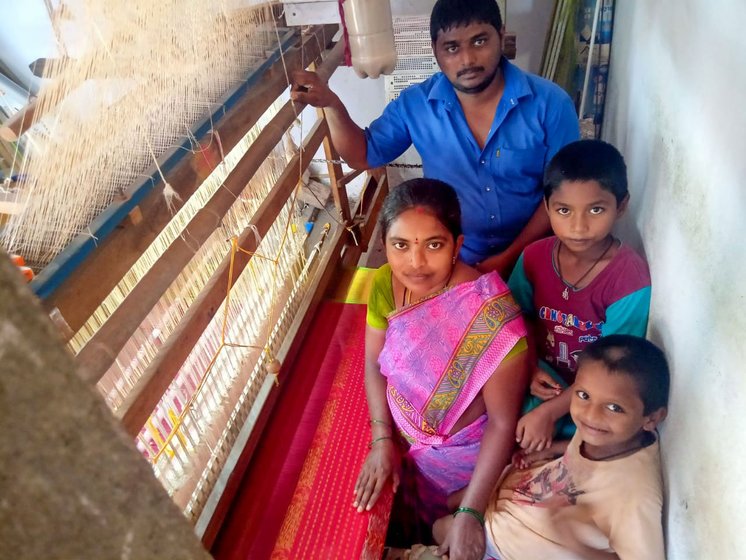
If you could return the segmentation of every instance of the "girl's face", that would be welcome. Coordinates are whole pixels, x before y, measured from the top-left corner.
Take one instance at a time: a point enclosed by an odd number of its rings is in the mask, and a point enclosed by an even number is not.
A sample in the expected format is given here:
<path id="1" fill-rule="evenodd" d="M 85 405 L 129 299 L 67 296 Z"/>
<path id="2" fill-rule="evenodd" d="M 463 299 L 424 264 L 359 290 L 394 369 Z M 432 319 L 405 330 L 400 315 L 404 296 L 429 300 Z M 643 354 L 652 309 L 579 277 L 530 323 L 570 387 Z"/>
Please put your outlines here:
<path id="1" fill-rule="evenodd" d="M 623 214 L 626 208 L 627 198 L 618 205 L 614 194 L 602 188 L 596 180 L 588 181 L 564 181 L 549 197 L 546 206 L 553 231 L 570 252 L 582 255 L 594 255 L 608 244 L 608 237 L 616 220 Z"/>
<path id="2" fill-rule="evenodd" d="M 422 297 L 443 288 L 449 280 L 454 266 L 453 259 L 457 256 L 463 241 L 463 235 L 455 240 L 451 232 L 434 216 L 424 207 L 415 207 L 401 213 L 390 225 L 386 237 L 386 254 L 393 273 L 398 280 L 417 297 Z"/>

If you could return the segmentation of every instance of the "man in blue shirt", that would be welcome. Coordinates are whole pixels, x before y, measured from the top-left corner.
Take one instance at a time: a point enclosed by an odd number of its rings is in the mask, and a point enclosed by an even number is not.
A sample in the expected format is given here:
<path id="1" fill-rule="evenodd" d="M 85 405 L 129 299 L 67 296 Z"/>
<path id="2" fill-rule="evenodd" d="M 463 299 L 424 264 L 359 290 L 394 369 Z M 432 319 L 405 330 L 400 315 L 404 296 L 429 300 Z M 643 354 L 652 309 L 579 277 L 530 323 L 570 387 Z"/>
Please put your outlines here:
<path id="1" fill-rule="evenodd" d="M 299 72 L 294 75 L 295 89 L 291 94 L 294 99 L 324 108 L 334 145 L 350 166 L 359 169 L 381 166 L 395 159 L 413 143 L 422 158 L 425 176 L 444 180 L 456 189 L 461 204 L 465 239 L 461 252 L 462 259 L 484 271 L 496 270 L 506 277 L 525 246 L 549 232 L 549 221 L 541 205 L 543 168 L 560 148 L 579 137 L 577 117 L 571 99 L 559 86 L 539 77 L 523 72 L 502 56 L 502 20 L 495 0 L 438 0 L 433 8 L 430 27 L 433 49 L 441 71 L 422 83 L 405 89 L 369 127 L 363 130 L 354 123 L 339 98 L 312 72 Z"/>

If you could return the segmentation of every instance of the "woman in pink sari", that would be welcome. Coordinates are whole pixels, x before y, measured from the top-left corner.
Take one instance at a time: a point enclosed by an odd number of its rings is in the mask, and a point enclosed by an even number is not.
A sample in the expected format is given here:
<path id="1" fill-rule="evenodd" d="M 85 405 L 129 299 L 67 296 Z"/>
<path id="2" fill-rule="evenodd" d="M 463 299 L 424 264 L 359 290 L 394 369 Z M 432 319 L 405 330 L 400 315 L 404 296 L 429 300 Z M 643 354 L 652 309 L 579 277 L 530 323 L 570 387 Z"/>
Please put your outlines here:
<path id="1" fill-rule="evenodd" d="M 421 516 L 429 523 L 445 513 L 454 512 L 455 519 L 448 536 L 451 558 L 482 558 L 484 547 L 482 516 L 491 492 L 514 447 L 514 430 L 527 385 L 526 332 L 520 310 L 505 284 L 495 272 L 483 276 L 457 258 L 463 240 L 457 195 L 449 185 L 432 179 L 414 179 L 395 188 L 384 202 L 380 222 L 389 263 L 377 270 L 368 304 L 365 381 L 372 426 L 371 448 L 356 484 L 354 505 L 360 511 L 371 509 L 385 483 L 391 478 L 395 491 L 399 485 L 402 462 L 414 466 L 415 489 L 409 501 L 416 501 Z"/>

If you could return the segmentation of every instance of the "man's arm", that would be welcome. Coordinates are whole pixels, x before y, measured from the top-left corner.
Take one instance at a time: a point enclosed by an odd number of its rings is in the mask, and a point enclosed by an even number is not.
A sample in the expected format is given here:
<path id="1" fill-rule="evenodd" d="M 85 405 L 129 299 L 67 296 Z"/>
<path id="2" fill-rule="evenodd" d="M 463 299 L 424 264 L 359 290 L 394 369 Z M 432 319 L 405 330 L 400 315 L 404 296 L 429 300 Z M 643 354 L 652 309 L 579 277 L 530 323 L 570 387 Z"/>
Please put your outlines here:
<path id="1" fill-rule="evenodd" d="M 507 280 L 517 260 L 527 245 L 550 234 L 551 230 L 548 216 L 543 204 L 540 204 L 526 225 L 516 238 L 511 245 L 502 252 L 486 259 L 476 266 L 479 271 L 485 273 L 494 270 L 498 272 L 503 279 Z"/>
<path id="2" fill-rule="evenodd" d="M 332 143 L 337 151 L 350 167 L 362 170 L 370 168 L 367 161 L 367 145 L 364 131 L 351 118 L 346 108 L 340 99 L 316 73 L 307 71 L 295 71 L 292 77 L 293 84 L 290 96 L 295 101 L 308 104 L 318 108 L 323 108 L 330 132 Z"/>

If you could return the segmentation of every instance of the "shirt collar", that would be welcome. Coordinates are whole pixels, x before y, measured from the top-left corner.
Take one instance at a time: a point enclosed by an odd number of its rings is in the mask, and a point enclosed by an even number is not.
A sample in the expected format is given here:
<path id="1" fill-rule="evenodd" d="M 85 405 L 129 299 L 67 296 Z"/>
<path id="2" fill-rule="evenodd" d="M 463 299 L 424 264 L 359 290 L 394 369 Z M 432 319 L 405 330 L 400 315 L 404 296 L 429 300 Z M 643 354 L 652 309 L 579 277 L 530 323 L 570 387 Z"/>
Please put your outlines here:
<path id="1" fill-rule="evenodd" d="M 442 102 L 448 111 L 457 101 L 457 97 L 454 88 L 446 76 L 441 72 L 437 76 L 434 84 L 428 96 L 428 101 L 435 101 Z"/>
<path id="2" fill-rule="evenodd" d="M 511 63 L 503 56 L 500 62 L 501 69 L 505 82 L 505 87 L 503 95 L 503 99 L 508 99 L 512 106 L 520 98 L 532 95 L 532 91 L 529 85 L 528 80 L 524 72 Z M 440 73 L 437 77 L 435 82 L 428 96 L 428 101 L 438 101 L 443 102 L 448 111 L 457 101 L 455 90 L 452 85 L 444 74 Z"/>
<path id="3" fill-rule="evenodd" d="M 506 99 L 513 104 L 513 100 L 517 101 L 519 98 L 530 96 L 533 94 L 526 74 L 503 57 L 501 61 L 501 67 L 505 82 L 505 86 L 502 99 Z"/>

